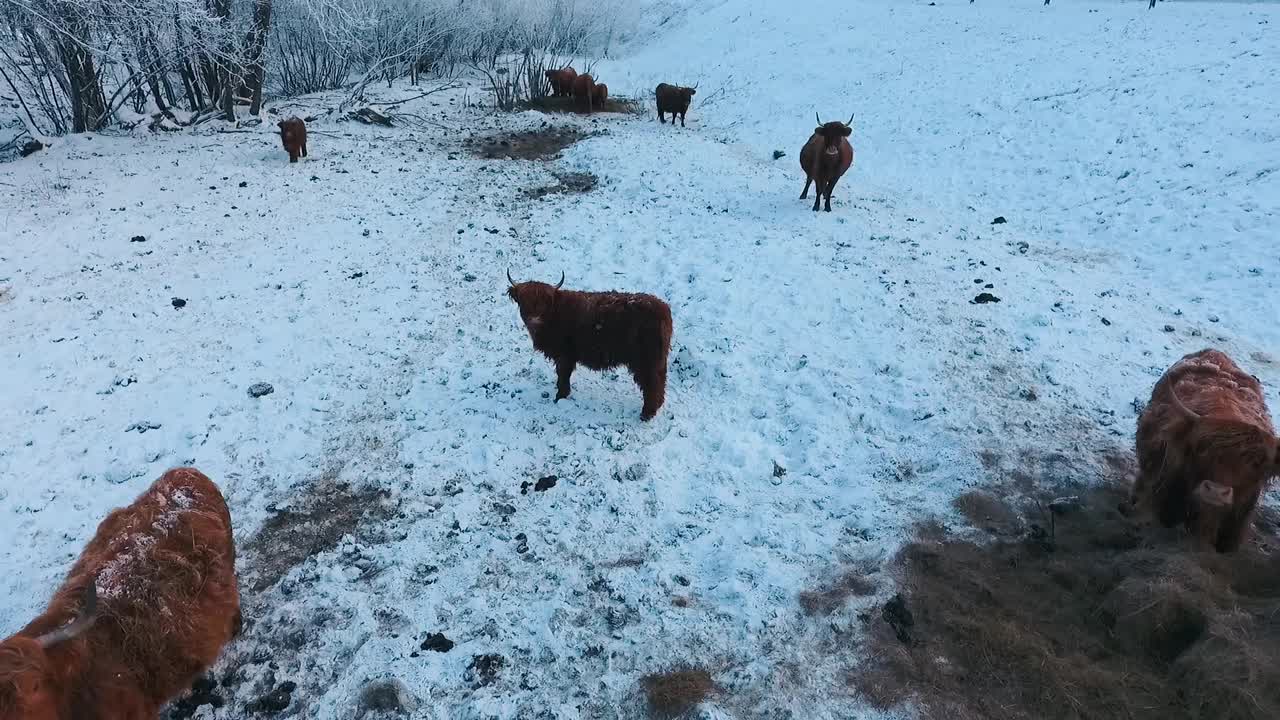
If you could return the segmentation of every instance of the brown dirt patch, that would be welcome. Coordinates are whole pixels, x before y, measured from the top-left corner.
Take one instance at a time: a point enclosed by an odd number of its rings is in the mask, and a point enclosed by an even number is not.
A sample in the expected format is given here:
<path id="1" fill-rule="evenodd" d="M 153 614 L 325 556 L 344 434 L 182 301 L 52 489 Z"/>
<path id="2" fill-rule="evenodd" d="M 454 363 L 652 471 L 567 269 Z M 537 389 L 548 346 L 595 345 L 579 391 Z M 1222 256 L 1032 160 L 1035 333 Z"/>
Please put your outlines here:
<path id="1" fill-rule="evenodd" d="M 874 595 L 877 589 L 876 584 L 864 576 L 860 571 L 843 571 L 835 580 L 825 586 L 810 590 L 802 591 L 799 595 L 799 603 L 807 616 L 822 616 L 829 615 L 842 607 L 852 597 L 865 597 Z"/>
<path id="2" fill-rule="evenodd" d="M 665 720 L 686 717 L 702 702 L 716 692 L 716 687 L 709 672 L 700 668 L 678 668 L 670 671 L 648 675 L 641 679 L 641 685 L 645 693 L 650 718 Z"/>
<path id="3" fill-rule="evenodd" d="M 378 535 L 377 524 L 392 515 L 395 510 L 382 502 L 388 495 L 386 490 L 372 487 L 358 488 L 337 480 L 337 470 L 331 470 L 322 476 L 290 507 L 277 511 L 249 541 L 242 546 L 251 589 L 256 593 L 272 587 L 293 568 L 312 556 L 336 547 L 344 535 L 351 534 L 364 544 L 379 544 L 383 539 Z"/>
<path id="4" fill-rule="evenodd" d="M 568 172 L 570 173 L 554 173 L 557 179 L 557 183 L 531 188 L 526 188 L 523 192 L 526 196 L 535 199 L 557 194 L 581 194 L 591 192 L 598 185 L 598 177 L 591 173 Z"/>
<path id="5" fill-rule="evenodd" d="M 526 102 L 520 104 L 520 110 L 535 110 L 548 113 L 574 113 L 579 112 L 579 107 L 573 98 L 547 96 Z M 645 112 L 644 104 L 639 100 L 628 98 L 610 97 L 602 107 L 593 107 L 593 113 L 607 113 L 637 115 Z"/>
<path id="6" fill-rule="evenodd" d="M 871 620 L 869 661 L 849 671 L 849 683 L 882 710 L 912 701 L 929 717 L 1023 719 L 1027 720 L 1109 718 L 1260 720 L 1280 717 L 1280 544 L 1270 512 L 1256 522 L 1254 539 L 1232 556 L 1201 551 L 1183 533 L 1150 527 L 1122 512 L 1128 485 L 1114 482 L 1079 492 L 1066 503 L 1033 494 L 1008 503 L 996 499 L 1013 493 L 969 497 L 956 504 L 981 530 L 992 516 L 1019 530 L 1015 536 L 995 531 L 981 537 L 931 534 L 906 546 L 894 561 L 902 592 Z"/>
<path id="7" fill-rule="evenodd" d="M 483 137 L 473 136 L 464 141 L 472 153 L 481 158 L 491 159 L 548 160 L 556 158 L 566 148 L 595 134 L 587 132 L 571 126 L 548 126 L 538 129 Z"/>

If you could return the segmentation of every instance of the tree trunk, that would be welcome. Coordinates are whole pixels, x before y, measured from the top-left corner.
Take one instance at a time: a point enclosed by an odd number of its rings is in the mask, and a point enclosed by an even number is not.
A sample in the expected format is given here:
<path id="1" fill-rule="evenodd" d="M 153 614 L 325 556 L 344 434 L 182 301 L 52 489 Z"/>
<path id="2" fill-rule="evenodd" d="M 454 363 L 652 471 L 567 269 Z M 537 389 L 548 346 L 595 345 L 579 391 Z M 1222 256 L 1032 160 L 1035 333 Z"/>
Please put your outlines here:
<path id="1" fill-rule="evenodd" d="M 248 38 L 248 59 L 249 65 L 247 83 L 251 97 L 250 114 L 256 116 L 260 114 L 263 86 L 265 78 L 264 51 L 271 22 L 272 0 L 255 0 L 252 25 Z"/>

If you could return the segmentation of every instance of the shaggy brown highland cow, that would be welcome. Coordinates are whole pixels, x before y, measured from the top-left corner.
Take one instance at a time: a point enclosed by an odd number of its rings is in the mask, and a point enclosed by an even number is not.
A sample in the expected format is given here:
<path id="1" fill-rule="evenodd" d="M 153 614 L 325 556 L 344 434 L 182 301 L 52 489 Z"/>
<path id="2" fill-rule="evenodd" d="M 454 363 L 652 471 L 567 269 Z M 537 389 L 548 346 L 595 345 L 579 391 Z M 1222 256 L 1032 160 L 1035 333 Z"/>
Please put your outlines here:
<path id="1" fill-rule="evenodd" d="M 560 69 L 546 70 L 545 74 L 551 85 L 552 93 L 553 97 L 568 97 L 572 95 L 574 82 L 578 75 L 575 69 L 569 66 Z"/>
<path id="2" fill-rule="evenodd" d="M 603 110 L 608 98 L 608 86 L 604 83 L 597 83 L 594 88 L 593 103 L 594 108 L 598 110 Z"/>
<path id="3" fill-rule="evenodd" d="M 579 363 L 595 371 L 621 366 L 627 367 L 643 393 L 642 421 L 652 419 L 664 403 L 668 360 L 673 326 L 669 305 L 653 295 L 612 292 L 581 292 L 561 289 L 565 277 L 556 286 L 534 281 L 515 283 L 508 270 L 509 295 L 518 305 L 521 317 L 535 348 L 555 363 L 557 375 L 557 401 L 569 397 L 571 375 Z"/>
<path id="4" fill-rule="evenodd" d="M 41 616 L 0 644 L 0 720 L 156 720 L 163 705 L 189 688 L 193 680 L 212 665 L 224 646 L 239 629 L 240 614 L 230 516 L 220 491 L 206 476 L 191 467 L 169 470 L 132 504 L 107 515 Z"/>
<path id="5" fill-rule="evenodd" d="M 848 124 L 837 121 L 824 123 L 814 114 L 819 124 L 814 133 L 801 150 L 800 163 L 806 174 L 806 182 L 799 199 L 805 199 L 811 184 L 815 185 L 816 195 L 812 211 L 820 210 L 820 203 L 825 195 L 825 211 L 830 212 L 832 192 L 840 178 L 846 173 L 853 163 L 854 153 L 848 138 L 851 133 L 852 115 Z"/>
<path id="6" fill-rule="evenodd" d="M 696 94 L 696 88 L 676 86 L 661 82 L 655 89 L 655 96 L 660 123 L 666 123 L 665 114 L 672 114 L 671 123 L 674 127 L 676 116 L 680 118 L 681 126 L 685 127 L 685 117 L 691 102 L 692 96 Z"/>
<path id="7" fill-rule="evenodd" d="M 296 117 L 291 117 L 278 123 L 284 149 L 288 152 L 291 163 L 297 162 L 299 156 L 307 157 L 307 133 L 304 121 Z"/>
<path id="8" fill-rule="evenodd" d="M 1243 371 L 1222 351 L 1208 349 L 1187 355 L 1173 365 L 1155 385 L 1150 402 L 1138 420 L 1136 441 L 1139 470 L 1131 498 L 1135 506 L 1153 513 L 1166 528 L 1180 523 L 1222 553 L 1237 549 L 1245 537 L 1255 506 L 1269 479 L 1280 474 L 1280 441 L 1275 434 L 1259 380 Z"/>
<path id="9" fill-rule="evenodd" d="M 594 78 L 589 74 L 581 74 L 576 77 L 573 86 L 573 94 L 577 104 L 579 111 L 589 114 L 593 111 L 594 101 L 596 92 Z"/>

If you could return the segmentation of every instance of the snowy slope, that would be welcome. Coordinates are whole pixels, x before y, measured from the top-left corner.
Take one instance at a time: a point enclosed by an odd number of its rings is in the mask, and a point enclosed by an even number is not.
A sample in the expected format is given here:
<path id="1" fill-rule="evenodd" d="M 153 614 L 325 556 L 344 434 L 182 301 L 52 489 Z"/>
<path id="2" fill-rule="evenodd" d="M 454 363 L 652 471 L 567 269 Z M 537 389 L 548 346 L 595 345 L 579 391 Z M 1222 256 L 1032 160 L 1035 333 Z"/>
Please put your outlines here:
<path id="1" fill-rule="evenodd" d="M 437 95 L 408 108 L 450 128 L 384 131 L 320 119 L 307 161 L 290 167 L 267 128 L 237 134 L 72 138 L 24 162 L 0 166 L 0 182 L 17 187 L 0 218 L 0 397 L 0 635 L 12 632 L 37 610 L 106 509 L 127 501 L 169 466 L 194 462 L 224 486 L 237 524 L 250 625 L 223 665 L 240 679 L 228 718 L 273 681 L 296 681 L 299 716 L 343 719 L 368 678 L 396 676 L 415 694 L 420 718 L 638 717 L 638 677 L 680 662 L 707 665 L 725 691 L 716 701 L 723 717 L 871 718 L 842 680 L 859 656 L 827 647 L 831 622 L 851 628 L 876 598 L 857 599 L 832 619 L 804 617 L 796 597 L 848 565 L 870 570 L 882 600 L 893 584 L 875 571 L 916 522 L 985 478 L 981 457 L 1062 454 L 1067 469 L 1044 483 L 1091 482 L 1109 455 L 1129 448 L 1137 400 L 1176 356 L 1212 344 L 1230 351 L 1280 399 L 1276 218 L 1280 205 L 1276 8 L 1267 5 L 1166 3 L 1150 14 L 1138 3 L 849 3 L 843 26 L 815 34 L 811 15 L 779 0 L 660 3 L 645 41 L 595 69 L 615 94 L 648 93 L 660 81 L 701 84 L 686 129 L 630 118 L 555 119 L 609 132 L 571 147 L 553 164 L 475 160 L 460 145 L 460 134 L 541 126 L 540 114 L 477 118 Z M 567 278 L 570 287 L 653 291 L 672 303 L 676 330 L 667 407 L 652 424 L 638 422 L 639 395 L 625 374 L 578 372 L 571 401 L 552 404 L 553 370 L 533 353 L 504 290 L 507 265 L 517 277 Z M 261 590 L 262 528 L 332 479 L 386 491 L 377 525 L 320 552 Z M 855 115 L 856 166 L 836 192 L 834 213 L 811 214 L 796 159 L 817 111 L 827 120 Z M 590 195 L 527 200 L 519 190 L 553 182 L 550 169 L 594 172 L 602 182 Z M 481 654 L 502 655 L 502 668 L 488 684 L 466 666 Z M 440 631 L 458 644 L 445 654 L 419 649 L 424 635 Z M 553 474 L 558 484 L 542 492 L 520 486 Z M 265 380 L 276 392 L 253 400 L 247 386 Z M 985 290 L 1001 302 L 971 304 Z"/>

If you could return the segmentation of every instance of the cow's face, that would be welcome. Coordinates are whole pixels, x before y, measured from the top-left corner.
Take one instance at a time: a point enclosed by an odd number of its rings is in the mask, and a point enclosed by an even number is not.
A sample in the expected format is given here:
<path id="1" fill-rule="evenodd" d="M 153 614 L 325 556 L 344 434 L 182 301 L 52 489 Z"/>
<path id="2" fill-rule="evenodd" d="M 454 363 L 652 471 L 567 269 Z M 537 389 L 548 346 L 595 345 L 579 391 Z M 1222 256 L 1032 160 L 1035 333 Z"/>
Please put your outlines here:
<path id="1" fill-rule="evenodd" d="M 554 310 L 557 290 L 554 286 L 542 282 L 528 281 L 509 286 L 508 296 L 514 300 L 518 306 L 521 318 L 531 338 L 536 341 L 536 336 L 543 329 Z"/>
<path id="2" fill-rule="evenodd" d="M 1205 484 L 1217 485 L 1232 491 L 1237 495 L 1249 493 L 1269 478 L 1277 475 L 1277 439 L 1265 430 L 1247 422 L 1212 418 L 1202 418 L 1192 424 L 1188 445 L 1189 461 L 1194 467 L 1194 475 Z"/>
<path id="3" fill-rule="evenodd" d="M 15 637 L 0 644 L 0 720 L 58 720 L 54 688 L 51 683 L 48 669 L 49 657 L 37 642 L 29 638 Z"/>
<path id="4" fill-rule="evenodd" d="M 684 87 L 679 88 L 681 101 L 686 109 L 687 109 L 691 102 L 692 97 L 696 92 L 695 88 Z"/>
<path id="5" fill-rule="evenodd" d="M 829 155 L 838 155 L 843 140 L 851 135 L 851 127 L 839 121 L 831 121 L 817 127 L 814 132 L 823 138 L 824 142 L 824 152 Z"/>

